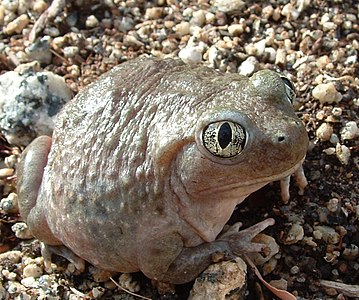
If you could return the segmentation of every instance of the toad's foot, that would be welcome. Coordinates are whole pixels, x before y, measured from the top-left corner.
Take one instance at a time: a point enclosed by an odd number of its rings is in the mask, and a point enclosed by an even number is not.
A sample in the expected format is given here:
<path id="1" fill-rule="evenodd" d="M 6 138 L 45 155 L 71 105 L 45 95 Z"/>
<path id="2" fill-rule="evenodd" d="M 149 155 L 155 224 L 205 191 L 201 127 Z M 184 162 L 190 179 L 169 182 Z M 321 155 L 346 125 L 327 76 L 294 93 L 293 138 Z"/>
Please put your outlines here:
<path id="1" fill-rule="evenodd" d="M 293 173 L 294 179 L 295 177 L 296 185 L 298 186 L 300 195 L 303 195 L 304 191 L 305 186 L 306 187 L 308 183 L 306 178 L 304 172 L 302 165 L 300 165 L 298 169 Z M 288 176 L 280 180 L 281 197 L 283 202 L 286 203 L 289 201 L 290 195 L 289 191 L 290 183 L 290 179 L 291 175 Z"/>
<path id="2" fill-rule="evenodd" d="M 85 261 L 81 258 L 76 255 L 70 250 L 66 247 L 62 245 L 60 246 L 52 246 L 41 243 L 41 253 L 44 259 L 44 265 L 46 270 L 51 270 L 51 260 L 52 254 L 55 254 L 63 257 L 72 263 L 76 268 L 79 272 L 83 272 L 85 269 Z"/>
<path id="3" fill-rule="evenodd" d="M 244 253 L 255 252 L 261 252 L 267 248 L 266 244 L 252 242 L 253 238 L 260 233 L 269 226 L 273 226 L 275 222 L 273 218 L 269 218 L 252 226 L 243 230 L 239 231 L 239 230 L 242 225 L 241 223 L 236 223 L 230 227 L 227 231 L 220 235 L 217 240 L 227 241 L 231 250 L 235 255 L 239 256 Z"/>

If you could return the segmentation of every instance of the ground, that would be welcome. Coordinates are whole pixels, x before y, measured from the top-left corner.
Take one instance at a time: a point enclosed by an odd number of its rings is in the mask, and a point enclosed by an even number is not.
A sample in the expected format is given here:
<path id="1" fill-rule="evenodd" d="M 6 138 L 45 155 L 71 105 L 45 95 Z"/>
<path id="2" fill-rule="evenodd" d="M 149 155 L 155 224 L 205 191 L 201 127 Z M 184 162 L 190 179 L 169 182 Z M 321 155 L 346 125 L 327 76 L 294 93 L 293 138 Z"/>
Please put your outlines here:
<path id="1" fill-rule="evenodd" d="M 357 129 L 359 110 L 359 65 L 358 61 L 359 41 L 359 4 L 356 0 L 348 1 L 231 1 L 192 1 L 122 1 L 112 0 L 107 1 L 69 1 L 56 11 L 57 16 L 46 21 L 35 37 L 36 41 L 45 36 L 50 36 L 42 56 L 41 67 L 64 77 L 74 94 L 115 65 L 143 54 L 158 56 L 180 56 L 183 60 L 203 63 L 226 72 L 239 72 L 248 75 L 259 69 L 268 68 L 285 73 L 293 82 L 297 91 L 297 98 L 294 105 L 308 132 L 310 143 L 304 169 L 309 183 L 303 195 L 299 195 L 296 186 L 292 184 L 290 202 L 280 202 L 278 183 L 274 183 L 253 195 L 234 212 L 230 222 L 242 221 L 246 227 L 272 216 L 277 223 L 265 232 L 276 239 L 281 251 L 263 272 L 267 281 L 283 279 L 288 290 L 300 299 L 344 299 L 359 298 L 359 134 Z M 11 226 L 22 223 L 17 209 L 5 209 L 3 205 L 0 211 L 0 298 L 41 299 L 46 294 L 48 299 L 80 299 L 84 298 L 113 299 L 133 299 L 108 279 L 111 275 L 118 283 L 119 275 L 102 272 L 88 265 L 84 273 L 78 274 L 68 262 L 58 257 L 54 257 L 55 271 L 47 275 L 44 269 L 38 240 L 17 238 Z M 0 25 L 3 29 L 0 35 L 0 63 L 1 73 L 13 70 L 17 65 L 33 60 L 26 49 L 30 46 L 29 36 L 31 28 L 47 6 L 45 1 L 3 1 L 0 6 Z M 8 144 L 3 137 L 0 141 L 0 191 L 3 198 L 16 199 L 16 164 L 23 147 Z M 175 294 L 160 295 L 148 279 L 141 274 L 134 274 L 132 287 L 128 288 L 153 299 L 186 299 L 193 283 L 176 287 Z M 249 273 L 247 299 L 259 299 L 256 278 Z M 122 277 L 122 285 L 132 281 Z M 15 29 L 8 24 L 15 19 Z M 272 299 L 265 291 L 265 299 Z M 333 282 L 345 284 L 338 287 Z"/>

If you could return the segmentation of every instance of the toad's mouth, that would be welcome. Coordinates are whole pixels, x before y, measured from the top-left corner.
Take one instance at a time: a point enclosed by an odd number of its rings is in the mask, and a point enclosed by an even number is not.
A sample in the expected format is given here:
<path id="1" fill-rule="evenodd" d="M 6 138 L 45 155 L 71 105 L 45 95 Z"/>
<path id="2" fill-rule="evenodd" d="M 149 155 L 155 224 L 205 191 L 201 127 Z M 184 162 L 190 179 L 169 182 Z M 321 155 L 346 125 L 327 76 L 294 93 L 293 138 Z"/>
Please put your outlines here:
<path id="1" fill-rule="evenodd" d="M 223 193 L 231 191 L 236 191 L 237 196 L 246 196 L 259 189 L 265 185 L 272 182 L 284 179 L 294 174 L 299 170 L 301 170 L 302 165 L 305 157 L 301 158 L 295 165 L 288 169 L 278 174 L 270 176 L 244 181 L 218 186 L 213 187 L 200 191 L 198 194 L 203 195 L 215 193 Z"/>

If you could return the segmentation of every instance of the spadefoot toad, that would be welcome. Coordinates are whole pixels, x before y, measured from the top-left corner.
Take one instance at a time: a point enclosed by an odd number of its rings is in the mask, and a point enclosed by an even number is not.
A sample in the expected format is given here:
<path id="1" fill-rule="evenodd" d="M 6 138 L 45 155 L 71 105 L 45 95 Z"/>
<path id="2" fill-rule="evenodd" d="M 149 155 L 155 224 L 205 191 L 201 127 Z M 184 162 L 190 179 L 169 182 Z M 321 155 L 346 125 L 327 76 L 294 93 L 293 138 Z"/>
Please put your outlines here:
<path id="1" fill-rule="evenodd" d="M 61 252 L 70 259 L 78 256 L 100 268 L 113 271 L 130 272 L 142 271 L 149 278 L 177 284 L 192 280 L 211 263 L 211 256 L 218 251 L 230 256 L 249 251 L 261 251 L 265 245 L 250 242 L 254 236 L 273 223 L 274 219 L 268 219 L 245 230 L 238 231 L 238 224 L 224 234 L 220 233 L 237 205 L 250 194 L 272 181 L 282 180 L 282 198 L 288 199 L 289 176 L 295 172 L 301 189 L 307 184 L 301 166 L 307 150 L 308 140 L 306 130 L 292 109 L 293 87 L 288 80 L 269 70 L 259 71 L 249 78 L 238 74 L 225 74 L 206 67 L 185 65 L 180 60 L 140 58 L 118 65 L 82 91 L 66 105 L 58 117 L 53 137 L 39 137 L 25 150 L 18 171 L 18 189 L 21 215 L 26 221 L 34 236 L 55 252 Z"/>

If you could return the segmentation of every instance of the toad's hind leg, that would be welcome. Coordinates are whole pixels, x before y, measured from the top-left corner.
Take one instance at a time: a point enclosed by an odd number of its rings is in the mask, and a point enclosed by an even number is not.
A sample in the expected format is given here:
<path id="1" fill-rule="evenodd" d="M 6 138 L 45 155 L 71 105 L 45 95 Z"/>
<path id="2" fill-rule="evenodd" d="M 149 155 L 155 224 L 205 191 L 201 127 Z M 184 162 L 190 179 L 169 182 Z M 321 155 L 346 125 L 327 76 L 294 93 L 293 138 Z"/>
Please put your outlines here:
<path id="1" fill-rule="evenodd" d="M 17 169 L 17 185 L 19 209 L 21 217 L 27 224 L 29 229 L 34 236 L 45 243 L 52 245 L 60 245 L 62 244 L 58 239 L 54 237 L 48 225 L 46 218 L 46 210 L 47 208 L 40 204 L 39 198 L 45 196 L 41 194 L 41 185 L 43 180 L 44 170 L 47 164 L 49 152 L 50 152 L 52 139 L 47 136 L 41 136 L 37 138 L 23 151 L 20 162 Z"/>
<path id="2" fill-rule="evenodd" d="M 40 136 L 33 141 L 23 152 L 17 168 L 17 187 L 19 202 L 19 207 L 22 218 L 26 221 L 30 212 L 36 205 L 37 199 L 41 184 L 45 167 L 47 163 L 48 157 L 51 147 L 51 138 L 47 136 Z"/>

